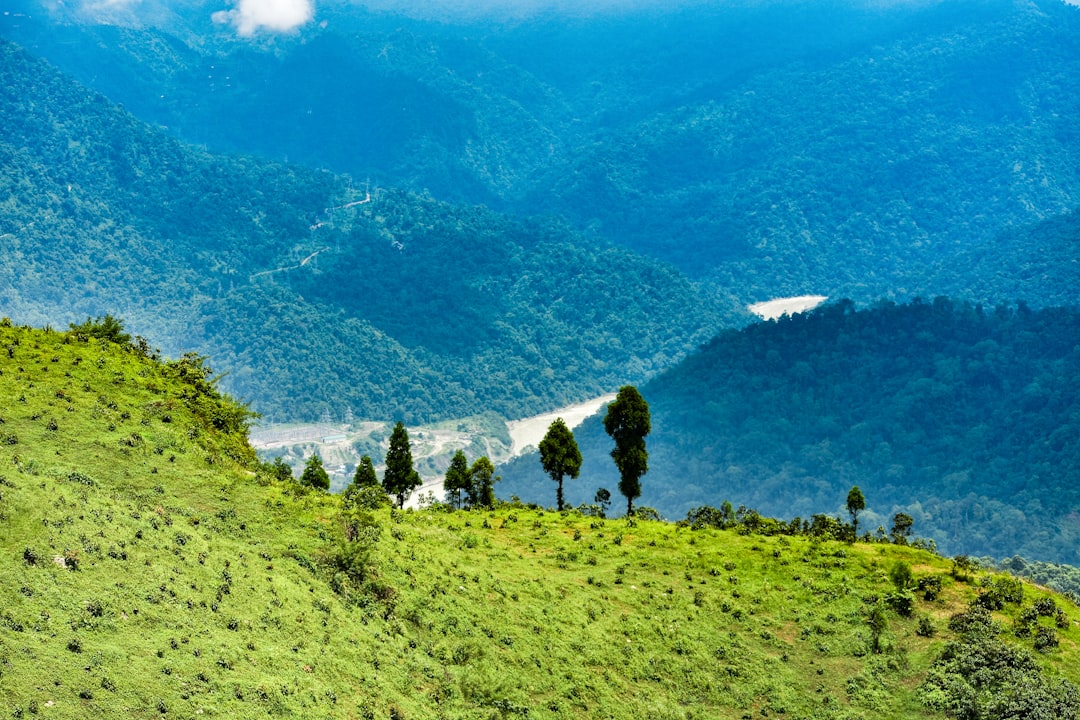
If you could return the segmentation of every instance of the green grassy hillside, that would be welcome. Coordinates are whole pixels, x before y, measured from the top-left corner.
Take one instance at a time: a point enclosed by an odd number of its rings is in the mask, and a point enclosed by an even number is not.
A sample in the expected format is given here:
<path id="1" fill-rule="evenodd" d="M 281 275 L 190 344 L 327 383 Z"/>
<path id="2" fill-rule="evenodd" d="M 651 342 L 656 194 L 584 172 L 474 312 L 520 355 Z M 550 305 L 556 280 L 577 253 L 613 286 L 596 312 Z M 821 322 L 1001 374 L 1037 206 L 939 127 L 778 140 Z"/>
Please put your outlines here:
<path id="1" fill-rule="evenodd" d="M 345 523 L 340 498 L 272 480 L 245 445 L 244 410 L 216 392 L 198 358 L 162 364 L 131 346 L 78 334 L 13 327 L 5 321 L 0 335 L 0 715 L 27 718 L 141 717 L 494 718 L 503 717 L 702 718 L 906 718 L 941 717 L 949 702 L 1013 702 L 1075 718 L 1077 681 L 1080 610 L 1045 590 L 974 572 L 914 548 L 782 535 L 772 537 L 646 521 L 634 523 L 504 505 L 493 511 L 352 512 Z M 901 616 L 890 575 L 898 563 L 942 584 L 936 600 L 915 592 L 911 617 Z M 1000 638 L 973 612 L 949 621 L 977 597 L 994 610 Z M 987 665 L 974 647 L 994 653 L 994 669 L 964 677 L 953 671 Z M 876 649 L 869 620 L 878 620 Z M 360 531 L 345 541 L 345 524 Z"/>

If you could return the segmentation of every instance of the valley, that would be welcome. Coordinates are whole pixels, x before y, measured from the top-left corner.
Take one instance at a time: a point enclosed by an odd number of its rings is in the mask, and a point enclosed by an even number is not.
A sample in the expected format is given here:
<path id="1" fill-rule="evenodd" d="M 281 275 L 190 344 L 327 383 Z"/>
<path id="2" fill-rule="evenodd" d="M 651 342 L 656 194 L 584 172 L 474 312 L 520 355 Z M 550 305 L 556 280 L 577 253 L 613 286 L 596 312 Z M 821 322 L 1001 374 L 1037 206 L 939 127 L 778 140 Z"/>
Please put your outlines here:
<path id="1" fill-rule="evenodd" d="M 553 421 L 560 416 L 571 429 L 578 427 L 584 420 L 600 411 L 616 395 L 606 394 L 600 397 L 527 418 L 505 421 L 494 415 L 458 419 L 432 424 L 408 427 L 413 459 L 424 483 L 409 499 L 408 507 L 418 507 L 430 492 L 440 502 L 444 496 L 442 479 L 452 455 L 458 450 L 464 450 L 471 461 L 486 455 L 496 466 L 534 450 Z M 351 482 L 355 467 L 363 455 L 369 455 L 380 473 L 393 423 L 355 421 L 347 423 L 298 424 L 294 423 L 258 424 L 250 433 L 251 446 L 265 459 L 280 457 L 292 467 L 294 476 L 299 477 L 305 461 L 314 453 L 319 453 L 330 477 L 332 491 L 339 492 Z"/>

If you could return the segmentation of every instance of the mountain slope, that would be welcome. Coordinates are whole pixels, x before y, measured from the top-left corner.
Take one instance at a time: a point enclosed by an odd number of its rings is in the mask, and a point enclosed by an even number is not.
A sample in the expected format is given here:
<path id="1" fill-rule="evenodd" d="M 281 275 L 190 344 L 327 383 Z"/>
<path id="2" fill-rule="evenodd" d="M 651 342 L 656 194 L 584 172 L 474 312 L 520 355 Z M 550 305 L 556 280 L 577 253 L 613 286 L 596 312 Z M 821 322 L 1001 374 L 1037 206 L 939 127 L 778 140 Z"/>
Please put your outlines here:
<path id="1" fill-rule="evenodd" d="M 511 22 L 483 14 L 420 19 L 332 4 L 319 6 L 320 20 L 288 36 L 244 43 L 192 15 L 184 22 L 143 29 L 55 23 L 40 9 L 1 30 L 157 124 L 211 147 L 285 157 L 431 193 L 440 199 L 486 204 L 526 215 L 550 214 L 705 278 L 750 301 L 813 292 L 865 301 L 944 294 L 983 303 L 1017 297 L 1042 306 L 1068 303 L 1071 296 L 1030 276 L 985 272 L 962 262 L 972 252 L 1001 265 L 1040 261 L 1038 247 L 1001 248 L 999 233 L 1074 211 L 1080 204 L 1080 144 L 1073 118 L 1080 114 L 1080 9 L 1061 0 L 868 4 L 855 0 L 808 5 L 691 3 L 565 16 L 557 12 L 525 14 Z"/>
<path id="2" fill-rule="evenodd" d="M 1080 476 L 1078 401 L 1080 315 L 1073 309 L 977 308 L 943 299 L 900 306 L 884 303 L 859 311 L 847 300 L 812 312 L 723 333 L 686 361 L 640 388 L 653 412 L 653 433 L 646 439 L 651 459 L 640 502 L 676 519 L 697 505 L 744 504 L 769 515 L 788 518 L 826 511 L 845 516 L 844 499 L 850 486 L 859 485 L 870 504 L 863 527 L 890 526 L 893 513 L 903 510 L 915 518 L 917 532 L 947 551 L 1004 557 L 1011 554 L 1076 564 L 1079 498 L 1073 479 Z M 612 443 L 596 419 L 577 431 L 585 458 L 580 481 L 569 483 L 568 496 L 573 503 L 590 502 L 598 485 L 615 489 L 618 478 L 608 455 Z M 549 503 L 550 486 L 533 455 L 504 468 L 503 494 Z"/>
<path id="3" fill-rule="evenodd" d="M 0 152 L 2 159 L 0 217 L 0 310 L 56 325 L 107 313 L 117 314 L 172 353 L 191 347 L 236 370 L 224 386 L 280 419 L 316 418 L 324 411 L 340 414 L 349 406 L 366 417 L 426 420 L 495 411 L 512 417 L 604 392 L 628 377 L 640 379 L 660 369 L 716 331 L 722 317 L 732 317 L 734 304 L 692 282 L 672 268 L 572 232 L 554 221 L 512 219 L 484 209 L 456 207 L 406 192 L 360 190 L 345 176 L 246 158 L 212 155 L 169 138 L 6 42 L 0 44 Z"/>
<path id="4" fill-rule="evenodd" d="M 83 334 L 21 328 L 0 321 L 0 396 L 3 400 L 0 463 L 0 707 L 13 717 L 129 717 L 297 715 L 328 717 L 659 717 L 684 719 L 751 712 L 837 719 L 871 712 L 882 718 L 943 718 L 942 704 L 955 697 L 939 681 L 965 688 L 983 682 L 979 703 L 988 697 L 1076 714 L 1065 694 L 1077 680 L 1078 609 L 1044 590 L 954 566 L 939 557 L 907 547 L 781 536 L 540 512 L 521 506 L 488 511 L 344 512 L 340 499 L 277 480 L 243 451 L 243 424 L 221 428 L 220 410 L 237 419 L 235 405 L 209 387 L 191 360 L 162 365 L 130 345 Z M 894 592 L 886 574 L 898 563 L 942 584 L 937 600 L 910 599 L 917 615 L 901 616 L 883 599 Z M 965 605 L 978 596 L 1002 600 L 993 618 L 1029 627 L 1027 637 L 962 636 L 962 621 L 979 628 L 982 615 Z M 988 648 L 1009 661 L 1010 688 L 997 666 L 966 677 L 949 666 L 948 657 L 977 661 L 970 648 Z M 883 623 L 874 642 L 867 623 L 875 607 Z M 1037 653 L 1035 636 L 1058 640 Z M 364 531 L 345 540 L 346 524 Z"/>

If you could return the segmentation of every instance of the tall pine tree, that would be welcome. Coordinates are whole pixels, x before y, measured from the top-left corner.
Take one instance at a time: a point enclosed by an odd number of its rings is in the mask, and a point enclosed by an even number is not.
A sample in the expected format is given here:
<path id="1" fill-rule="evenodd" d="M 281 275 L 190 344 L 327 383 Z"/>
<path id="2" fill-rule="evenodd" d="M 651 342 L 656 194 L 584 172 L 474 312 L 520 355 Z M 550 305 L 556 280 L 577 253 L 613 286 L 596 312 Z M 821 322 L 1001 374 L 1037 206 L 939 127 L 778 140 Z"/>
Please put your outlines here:
<path id="1" fill-rule="evenodd" d="M 640 477 L 648 471 L 648 456 L 644 438 L 652 431 L 649 406 L 634 386 L 627 385 L 620 388 L 616 400 L 609 404 L 603 423 L 606 431 L 616 443 L 611 455 L 620 474 L 619 490 L 627 499 L 627 516 L 633 515 L 633 501 L 641 495 Z"/>
<path id="2" fill-rule="evenodd" d="M 403 508 L 404 504 L 413 491 L 421 485 L 421 479 L 413 467 L 413 462 L 410 443 L 406 429 L 403 423 L 399 421 L 393 429 L 386 458 L 386 467 L 383 480 L 383 486 L 387 494 L 395 498 L 399 508 Z"/>

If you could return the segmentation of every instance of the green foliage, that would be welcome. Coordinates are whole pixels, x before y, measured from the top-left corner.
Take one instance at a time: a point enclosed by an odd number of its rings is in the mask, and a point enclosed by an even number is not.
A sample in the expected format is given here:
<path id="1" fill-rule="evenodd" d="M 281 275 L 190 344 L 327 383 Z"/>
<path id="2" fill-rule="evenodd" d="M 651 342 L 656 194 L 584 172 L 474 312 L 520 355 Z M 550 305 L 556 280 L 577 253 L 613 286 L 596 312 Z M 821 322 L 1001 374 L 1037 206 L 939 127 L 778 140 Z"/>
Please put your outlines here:
<path id="1" fill-rule="evenodd" d="M 311 456 L 306 462 L 300 480 L 301 486 L 311 487 L 320 490 L 328 490 L 330 485 L 329 477 L 324 467 L 320 456 L 316 453 Z"/>
<path id="2" fill-rule="evenodd" d="M 876 603 L 871 606 L 867 620 L 867 624 L 870 630 L 872 648 L 875 653 L 881 651 L 881 639 L 888 626 L 888 621 L 884 610 L 881 605 Z"/>
<path id="3" fill-rule="evenodd" d="M 563 483 L 564 477 L 577 478 L 581 470 L 582 457 L 571 430 L 567 427 L 562 418 L 557 418 L 549 427 L 538 448 L 541 462 L 544 470 L 557 485 L 557 511 L 564 510 Z"/>
<path id="4" fill-rule="evenodd" d="M 608 404 L 603 423 L 605 431 L 616 443 L 611 455 L 619 472 L 619 491 L 627 500 L 627 516 L 633 515 L 633 501 L 641 495 L 640 477 L 648 471 L 648 456 L 644 438 L 651 432 L 651 419 L 648 405 L 635 387 L 628 385 L 621 387 L 615 400 Z"/>
<path id="5" fill-rule="evenodd" d="M 457 450 L 452 457 L 444 478 L 443 486 L 446 494 L 446 501 L 452 508 L 461 508 L 467 498 L 467 494 L 471 484 L 468 463 L 465 453 L 461 450 Z"/>
<path id="6" fill-rule="evenodd" d="M 908 514 L 903 512 L 899 512 L 894 515 L 891 529 L 890 530 L 890 537 L 895 544 L 904 545 L 908 544 L 908 541 L 914 521 L 912 517 Z"/>
<path id="7" fill-rule="evenodd" d="M 123 331 L 123 322 L 111 315 L 107 314 L 96 319 L 88 318 L 83 324 L 69 324 L 71 334 L 84 342 L 92 338 L 103 340 L 121 345 L 128 345 L 131 341 L 131 336 Z"/>
<path id="8" fill-rule="evenodd" d="M 389 448 L 386 455 L 384 476 L 382 485 L 387 495 L 395 498 L 399 508 L 404 508 L 404 504 L 414 489 L 420 486 L 421 482 L 418 472 L 414 469 L 410 442 L 407 431 L 403 423 L 399 421 L 395 425 L 389 441 Z"/>
<path id="9" fill-rule="evenodd" d="M 901 592 L 907 590 L 911 583 L 913 577 L 910 565 L 902 560 L 898 560 L 892 566 L 889 571 L 889 577 L 897 591 Z"/>
<path id="10" fill-rule="evenodd" d="M 495 500 L 494 485 L 502 479 L 495 474 L 495 467 L 485 455 L 475 461 L 469 469 L 469 485 L 467 491 L 468 505 L 474 508 L 490 508 L 494 506 Z"/>
<path id="11" fill-rule="evenodd" d="M 1076 718 L 1080 710 L 1080 695 L 1075 684 L 1065 681 L 1052 681 L 1040 673 L 1037 662 L 1024 649 L 1002 643 L 997 628 L 985 613 L 968 612 L 963 623 L 950 623 L 950 628 L 962 633 L 959 639 L 948 642 L 919 688 L 920 699 L 927 708 L 958 718 Z"/>
<path id="12" fill-rule="evenodd" d="M 356 468 L 352 480 L 343 493 L 343 503 L 347 505 L 354 504 L 371 509 L 379 507 L 380 502 L 385 504 L 387 500 L 386 493 L 379 483 L 373 463 L 370 456 L 364 454 Z M 378 504 L 370 505 L 374 501 Z"/>
<path id="13" fill-rule="evenodd" d="M 863 494 L 858 486 L 853 486 L 848 492 L 846 500 L 846 507 L 852 519 L 852 529 L 853 539 L 858 539 L 858 514 L 866 508 L 866 503 Z"/>

